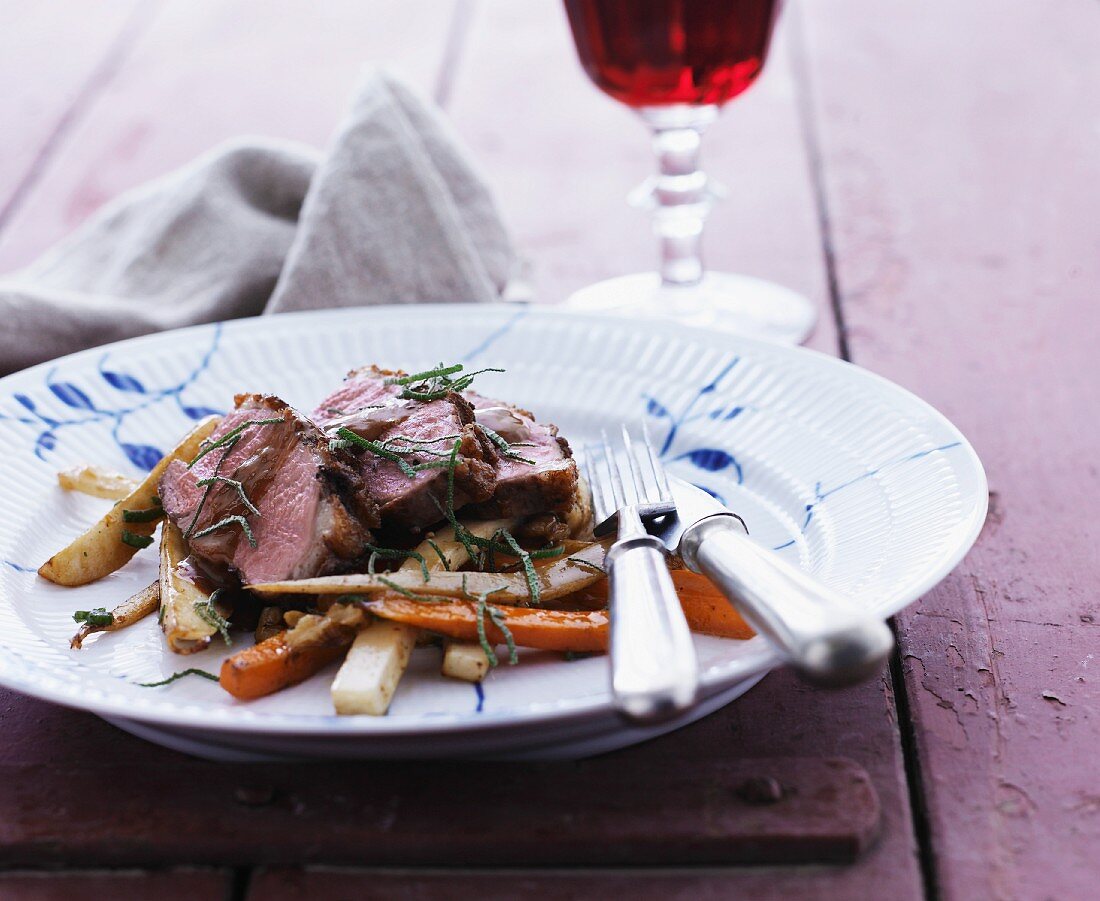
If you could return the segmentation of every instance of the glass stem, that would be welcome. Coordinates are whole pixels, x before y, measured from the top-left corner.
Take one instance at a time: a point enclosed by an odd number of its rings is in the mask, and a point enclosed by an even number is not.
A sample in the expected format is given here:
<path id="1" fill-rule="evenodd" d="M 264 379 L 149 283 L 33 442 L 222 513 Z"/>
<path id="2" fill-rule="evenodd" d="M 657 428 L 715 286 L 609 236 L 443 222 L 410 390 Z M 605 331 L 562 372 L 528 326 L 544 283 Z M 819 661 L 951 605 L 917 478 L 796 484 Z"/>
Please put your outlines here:
<path id="1" fill-rule="evenodd" d="M 697 284 L 704 275 L 701 246 L 704 223 L 717 195 L 707 176 L 699 167 L 702 132 L 717 114 L 717 107 L 671 106 L 642 109 L 641 115 L 653 129 L 653 147 L 658 161 L 658 174 L 641 188 L 641 199 L 652 210 L 654 230 L 660 241 L 660 274 L 663 284 L 677 286 Z"/>

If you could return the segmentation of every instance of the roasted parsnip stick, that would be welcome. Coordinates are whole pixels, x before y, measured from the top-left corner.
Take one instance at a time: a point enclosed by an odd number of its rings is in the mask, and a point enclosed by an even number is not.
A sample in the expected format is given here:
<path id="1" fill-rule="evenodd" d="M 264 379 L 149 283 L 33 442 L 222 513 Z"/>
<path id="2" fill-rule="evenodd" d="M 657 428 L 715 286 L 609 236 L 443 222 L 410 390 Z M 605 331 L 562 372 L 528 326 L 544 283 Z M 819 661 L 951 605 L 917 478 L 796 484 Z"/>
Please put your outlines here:
<path id="1" fill-rule="evenodd" d="M 358 574 L 249 585 L 249 589 L 258 594 L 359 594 L 370 595 L 389 592 L 415 596 L 466 598 L 492 592 L 494 601 L 516 604 L 530 601 L 531 594 L 524 573 L 459 572 L 437 572 L 425 583 L 418 566 L 387 574 Z M 607 542 L 595 542 L 544 568 L 537 568 L 541 600 L 548 601 L 575 592 L 603 577 L 602 565 Z"/>
<path id="2" fill-rule="evenodd" d="M 361 630 L 332 685 L 331 696 L 337 713 L 382 715 L 387 711 L 398 683 L 407 665 L 410 653 L 415 644 L 418 630 L 413 626 L 376 620 Z M 447 528 L 421 543 L 416 550 L 423 557 L 430 572 L 434 574 L 463 565 L 468 555 L 464 545 L 456 539 L 453 529 Z M 423 573 L 418 561 L 410 556 L 393 576 L 409 577 L 423 584 Z M 475 534 L 488 537 L 501 528 L 508 528 L 512 523 L 502 520 L 473 524 L 468 527 Z"/>
<path id="3" fill-rule="evenodd" d="M 85 623 L 71 640 L 70 645 L 72 649 L 81 649 L 83 640 L 95 633 L 117 631 L 135 623 L 158 609 L 160 601 L 160 585 L 159 580 L 152 583 L 116 607 L 111 612 L 111 622 L 99 625 Z"/>
<path id="4" fill-rule="evenodd" d="M 94 465 L 83 465 L 64 470 L 57 474 L 58 483 L 61 488 L 105 499 L 120 500 L 131 494 L 139 486 L 140 481 Z"/>
<path id="5" fill-rule="evenodd" d="M 159 584 L 160 588 L 161 624 L 169 649 L 180 654 L 194 653 L 207 647 L 217 631 L 214 617 L 209 613 L 204 617 L 200 611 L 209 610 L 210 594 L 179 573 L 178 566 L 188 554 L 188 548 L 180 530 L 173 523 L 166 521 L 161 535 Z"/>
<path id="6" fill-rule="evenodd" d="M 198 453 L 202 440 L 212 432 L 219 421 L 218 417 L 209 417 L 197 425 L 180 444 L 166 455 L 134 490 L 117 502 L 104 517 L 39 568 L 39 575 L 57 584 L 68 586 L 79 586 L 95 581 L 121 568 L 140 548 L 148 545 L 160 518 L 154 515 L 159 503 L 157 495 L 159 480 L 172 459 L 190 460 Z"/>

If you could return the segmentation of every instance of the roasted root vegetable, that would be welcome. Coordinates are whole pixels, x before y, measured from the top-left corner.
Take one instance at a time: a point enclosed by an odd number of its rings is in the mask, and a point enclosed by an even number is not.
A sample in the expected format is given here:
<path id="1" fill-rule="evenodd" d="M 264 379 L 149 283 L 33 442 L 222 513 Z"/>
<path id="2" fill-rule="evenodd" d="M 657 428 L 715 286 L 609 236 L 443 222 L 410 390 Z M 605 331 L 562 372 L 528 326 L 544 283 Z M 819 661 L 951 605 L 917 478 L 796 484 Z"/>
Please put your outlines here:
<path id="1" fill-rule="evenodd" d="M 110 611 L 110 621 L 97 623 L 85 622 L 71 640 L 70 647 L 74 649 L 81 649 L 83 641 L 93 633 L 118 631 L 137 622 L 158 609 L 160 601 L 160 585 L 159 580 L 152 583 Z"/>
<path id="2" fill-rule="evenodd" d="M 502 620 L 517 646 L 559 651 L 586 652 L 606 650 L 608 638 L 608 618 L 606 610 L 584 611 L 566 611 L 507 606 L 494 602 L 493 606 L 502 614 Z M 416 626 L 454 639 L 478 641 L 478 602 L 462 600 L 446 600 L 434 603 L 418 601 L 392 593 L 372 597 L 363 602 L 363 606 L 377 617 Z M 672 574 L 685 616 L 692 630 L 720 637 L 746 639 L 755 634 L 706 577 L 684 570 L 675 570 Z M 489 643 L 499 644 L 505 641 L 504 633 L 490 617 L 483 617 L 482 621 Z"/>
<path id="3" fill-rule="evenodd" d="M 219 677 L 220 686 L 239 700 L 249 700 L 265 696 L 302 682 L 344 654 L 355 633 L 349 630 L 331 643 L 294 646 L 287 644 L 285 631 L 231 656 L 223 662 Z"/>
<path id="4" fill-rule="evenodd" d="M 481 682 L 492 667 L 484 648 L 476 641 L 462 641 L 447 639 L 444 643 L 444 653 L 440 671 L 443 676 L 469 682 Z"/>
<path id="5" fill-rule="evenodd" d="M 152 543 L 152 536 L 163 514 L 159 509 L 158 486 L 161 475 L 173 459 L 190 460 L 198 453 L 201 443 L 214 429 L 218 421 L 218 417 L 209 417 L 197 425 L 178 446 L 168 453 L 136 488 L 116 503 L 106 515 L 64 549 L 54 555 L 37 570 L 40 576 L 59 585 L 80 586 L 97 580 L 121 568 L 140 549 Z"/>
<path id="6" fill-rule="evenodd" d="M 57 474 L 58 484 L 63 489 L 111 500 L 122 500 L 139 487 L 140 481 L 103 468 L 91 465 L 83 465 L 62 471 Z"/>
<path id="7" fill-rule="evenodd" d="M 417 567 L 380 575 L 358 574 L 249 585 L 249 589 L 260 595 L 279 594 L 358 594 L 369 595 L 395 592 L 413 597 L 467 598 L 490 594 L 493 602 L 522 602 L 531 600 L 530 586 L 524 573 L 460 572 L 434 572 L 426 582 Z M 603 577 L 602 564 L 608 542 L 596 542 L 543 568 L 536 568 L 540 601 L 547 602 L 582 589 Z"/>
<path id="8" fill-rule="evenodd" d="M 293 627 L 231 656 L 222 663 L 219 680 L 221 686 L 232 695 L 243 700 L 265 696 L 305 680 L 345 653 L 366 618 L 362 609 L 349 605 L 336 605 L 325 615 L 307 614 L 297 617 Z"/>
<path id="9" fill-rule="evenodd" d="M 684 569 L 670 571 L 686 619 L 692 631 L 726 638 L 745 639 L 752 638 L 755 632 L 706 576 Z"/>
<path id="10" fill-rule="evenodd" d="M 332 685 L 331 694 L 336 712 L 345 715 L 365 714 L 372 715 L 385 714 L 407 665 L 411 651 L 417 640 L 419 631 L 415 626 L 392 622 L 377 622 L 364 627 L 357 637 Z M 423 582 L 424 575 L 420 560 L 431 575 L 461 566 L 469 557 L 466 547 L 456 536 L 453 528 L 445 528 L 425 539 L 392 575 L 413 574 L 415 579 Z M 510 519 L 469 524 L 468 531 L 479 537 L 487 537 L 514 524 Z M 485 656 L 480 646 L 475 646 L 478 652 Z"/>
<path id="11" fill-rule="evenodd" d="M 210 594 L 179 571 L 179 566 L 188 554 L 187 545 L 178 527 L 166 521 L 162 530 L 160 548 L 159 590 L 161 614 L 161 626 L 170 650 L 182 654 L 194 653 L 207 647 L 218 630 L 222 615 L 213 605 Z"/>
<path id="12" fill-rule="evenodd" d="M 343 715 L 363 714 L 380 716 L 385 714 L 408 663 L 409 657 L 417 639 L 417 629 L 397 622 L 375 621 L 358 632 L 331 687 L 331 695 L 336 713 Z"/>
<path id="13" fill-rule="evenodd" d="M 501 613 L 516 645 L 547 650 L 585 652 L 606 650 L 608 614 L 604 611 L 560 611 L 509 606 L 494 602 L 493 607 Z M 474 643 L 479 640 L 477 601 L 445 600 L 438 603 L 423 603 L 394 593 L 365 600 L 364 607 L 377 617 L 430 630 L 451 638 Z M 493 645 L 506 643 L 505 634 L 487 615 L 482 619 L 488 642 Z"/>

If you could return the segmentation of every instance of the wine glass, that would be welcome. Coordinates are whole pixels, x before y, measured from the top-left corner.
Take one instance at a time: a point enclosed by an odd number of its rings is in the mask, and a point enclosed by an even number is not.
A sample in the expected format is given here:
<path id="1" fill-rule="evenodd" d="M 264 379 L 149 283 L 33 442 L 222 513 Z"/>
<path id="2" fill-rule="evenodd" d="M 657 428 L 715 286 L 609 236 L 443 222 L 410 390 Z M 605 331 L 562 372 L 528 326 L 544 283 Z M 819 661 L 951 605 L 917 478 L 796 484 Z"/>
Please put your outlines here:
<path id="1" fill-rule="evenodd" d="M 704 222 L 720 191 L 699 167 L 700 140 L 706 127 L 715 120 L 721 106 L 750 87 L 762 69 L 780 0 L 564 0 L 580 61 L 589 77 L 603 92 L 634 109 L 651 128 L 659 172 L 631 193 L 630 202 L 651 209 L 661 254 L 660 271 L 616 277 L 578 290 L 566 303 L 571 307 L 641 316 L 666 317 L 701 326 L 788 343 L 801 343 L 815 326 L 816 310 L 807 298 L 787 288 L 757 278 L 704 271 L 700 250 Z"/>

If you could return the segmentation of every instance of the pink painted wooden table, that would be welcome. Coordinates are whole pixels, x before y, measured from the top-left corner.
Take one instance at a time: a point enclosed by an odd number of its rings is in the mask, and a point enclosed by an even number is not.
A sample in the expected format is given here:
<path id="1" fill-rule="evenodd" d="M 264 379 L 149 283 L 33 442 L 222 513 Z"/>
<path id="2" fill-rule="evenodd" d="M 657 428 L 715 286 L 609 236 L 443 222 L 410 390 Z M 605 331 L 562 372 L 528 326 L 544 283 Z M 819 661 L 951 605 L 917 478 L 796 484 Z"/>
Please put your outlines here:
<path id="1" fill-rule="evenodd" d="M 231 768 L 189 760 L 126 736 L 94 718 L 0 692 L 0 898 L 219 898 L 612 896 L 704 898 L 1081 898 L 1094 896 L 1100 857 L 1100 682 L 1097 428 L 1100 232 L 1095 200 L 1100 177 L 1100 11 L 1093 0 L 884 4 L 870 0 L 804 1 L 787 9 L 765 77 L 715 125 L 705 144 L 708 168 L 733 190 L 713 218 L 707 248 L 711 265 L 774 279 L 809 294 L 822 313 L 812 346 L 880 372 L 928 399 L 964 430 L 988 465 L 991 517 L 973 553 L 944 583 L 898 618 L 899 652 L 883 680 L 841 693 L 819 692 L 777 672 L 739 702 L 680 733 L 582 765 L 510 767 L 482 846 L 434 816 L 439 800 L 383 791 L 423 779 L 423 765 Z M 646 223 L 622 197 L 652 166 L 642 126 L 588 85 L 576 65 L 562 13 L 555 2 L 134 0 L 0 1 L 0 271 L 22 265 L 118 192 L 179 165 L 221 139 L 250 131 L 324 144 L 365 61 L 382 61 L 412 79 L 446 108 L 493 183 L 542 301 L 552 301 L 593 280 L 650 266 L 653 252 Z M 850 861 L 741 867 L 738 861 L 767 859 L 751 843 L 705 844 L 701 819 L 724 814 L 730 835 L 751 827 L 744 785 L 769 775 L 789 781 L 836 766 L 852 767 L 877 798 L 877 822 L 837 816 L 835 834 L 782 858 Z M 473 805 L 489 781 L 477 766 L 438 764 L 429 783 Z M 568 837 L 557 789 L 564 781 L 594 800 L 579 836 Z M 508 853 L 504 836 L 533 833 Z M 395 804 L 392 820 L 377 817 L 383 802 Z"/>

